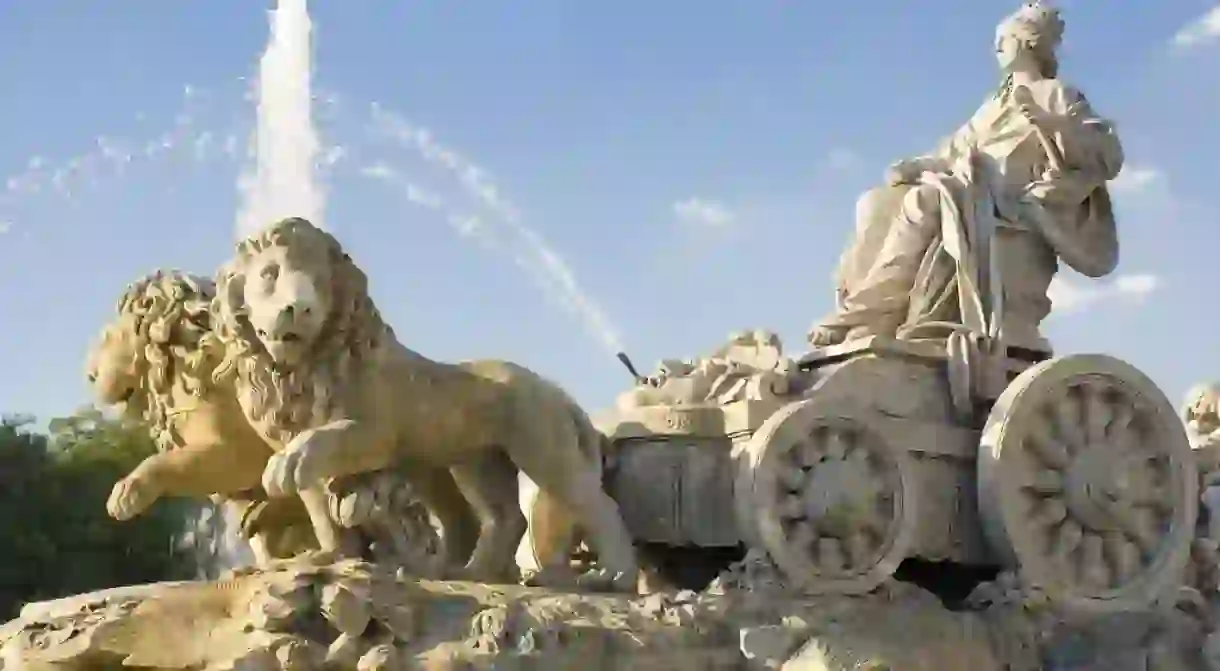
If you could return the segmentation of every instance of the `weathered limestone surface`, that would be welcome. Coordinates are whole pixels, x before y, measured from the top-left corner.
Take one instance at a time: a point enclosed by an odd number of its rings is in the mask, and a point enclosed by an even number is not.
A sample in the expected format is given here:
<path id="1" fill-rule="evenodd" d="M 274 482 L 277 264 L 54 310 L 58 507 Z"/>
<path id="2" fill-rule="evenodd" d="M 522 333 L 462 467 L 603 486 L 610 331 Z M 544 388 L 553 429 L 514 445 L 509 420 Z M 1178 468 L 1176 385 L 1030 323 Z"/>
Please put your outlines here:
<path id="1" fill-rule="evenodd" d="M 302 560 L 241 574 L 213 583 L 173 583 L 98 593 L 26 608 L 21 618 L 2 629 L 4 669 L 86 669 L 130 667 L 161 669 L 265 669 L 318 668 L 327 659 L 335 669 L 617 669 L 858 668 L 864 661 L 904 669 L 999 669 L 986 619 L 976 614 L 949 613 L 929 594 L 911 588 L 900 596 L 781 602 L 742 592 L 715 595 L 687 592 L 639 597 L 566 593 L 520 587 L 416 580 L 390 575 L 362 563 L 317 564 Z"/>
<path id="2" fill-rule="evenodd" d="M 27 606 L 19 619 L 0 627 L 0 670 L 15 671 L 134 668 L 175 670 L 382 669 L 594 669 L 671 670 L 754 669 L 817 670 L 880 669 L 966 671 L 1057 669 L 1203 669 L 1201 628 L 1183 614 L 1127 614 L 1072 627 L 1029 605 L 999 600 L 957 613 L 946 609 L 930 592 L 895 582 L 869 596 L 798 599 L 757 584 L 750 590 L 712 588 L 706 592 L 659 593 L 646 596 L 579 594 L 524 587 L 417 580 L 357 561 L 330 562 L 315 555 L 235 574 L 215 582 L 166 583 L 111 590 Z"/>

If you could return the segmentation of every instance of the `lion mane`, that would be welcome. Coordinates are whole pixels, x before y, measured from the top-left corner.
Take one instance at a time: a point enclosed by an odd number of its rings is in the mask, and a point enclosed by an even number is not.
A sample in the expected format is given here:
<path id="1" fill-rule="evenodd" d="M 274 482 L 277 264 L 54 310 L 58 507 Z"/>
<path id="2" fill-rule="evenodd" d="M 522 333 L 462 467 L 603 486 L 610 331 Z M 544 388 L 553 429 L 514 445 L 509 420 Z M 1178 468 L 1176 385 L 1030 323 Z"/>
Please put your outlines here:
<path id="1" fill-rule="evenodd" d="M 209 279 L 177 271 L 158 270 L 129 285 L 117 305 L 118 324 L 127 324 L 136 340 L 137 368 L 141 375 L 140 387 L 136 396 L 142 415 L 160 451 L 167 451 L 183 444 L 170 419 L 179 409 L 174 407 L 172 389 L 176 380 L 181 380 L 184 388 L 191 396 L 200 397 L 209 389 L 214 369 L 222 361 L 222 347 L 212 328 L 211 305 L 215 295 L 215 284 Z"/>
<path id="2" fill-rule="evenodd" d="M 302 430 L 341 417 L 345 404 L 342 395 L 350 380 L 367 365 L 371 354 L 393 335 L 373 303 L 368 292 L 366 275 L 355 265 L 336 238 L 301 217 L 283 219 L 237 244 L 236 258 L 219 271 L 217 281 L 218 290 L 212 307 L 218 321 L 216 332 L 227 349 L 225 358 L 215 371 L 216 382 L 236 379 L 236 385 L 251 422 L 261 427 L 267 436 L 285 443 Z M 298 258 L 327 259 L 331 281 L 317 289 L 331 292 L 332 309 L 304 362 L 290 371 L 278 370 L 250 324 L 244 298 L 247 266 L 252 257 L 267 248 L 283 247 Z"/>

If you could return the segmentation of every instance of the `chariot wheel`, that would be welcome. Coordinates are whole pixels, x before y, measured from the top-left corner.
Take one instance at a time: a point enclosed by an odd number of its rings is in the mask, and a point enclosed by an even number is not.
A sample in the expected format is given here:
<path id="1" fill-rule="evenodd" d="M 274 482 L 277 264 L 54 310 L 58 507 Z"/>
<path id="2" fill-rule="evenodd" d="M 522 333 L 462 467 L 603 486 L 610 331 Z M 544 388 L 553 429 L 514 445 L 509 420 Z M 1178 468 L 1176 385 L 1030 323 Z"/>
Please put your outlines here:
<path id="1" fill-rule="evenodd" d="M 810 593 L 860 594 L 871 591 L 892 575 L 911 550 L 915 532 L 915 486 L 909 454 L 871 420 L 874 410 L 850 396 L 869 387 L 851 385 L 853 361 L 830 375 L 809 392 L 809 398 L 784 407 L 763 422 L 743 451 L 737 488 L 739 524 L 768 555 L 794 587 Z M 871 361 L 857 369 L 875 369 Z"/>
<path id="2" fill-rule="evenodd" d="M 978 463 L 979 506 L 986 538 L 1027 583 L 1038 586 L 1061 608 L 1094 614 L 1148 606 L 1171 594 L 1184 577 L 1198 512 L 1198 477 L 1188 437 L 1171 403 L 1144 374 L 1126 363 L 1105 355 L 1073 355 L 1045 361 L 1021 373 L 995 403 L 984 429 Z"/>

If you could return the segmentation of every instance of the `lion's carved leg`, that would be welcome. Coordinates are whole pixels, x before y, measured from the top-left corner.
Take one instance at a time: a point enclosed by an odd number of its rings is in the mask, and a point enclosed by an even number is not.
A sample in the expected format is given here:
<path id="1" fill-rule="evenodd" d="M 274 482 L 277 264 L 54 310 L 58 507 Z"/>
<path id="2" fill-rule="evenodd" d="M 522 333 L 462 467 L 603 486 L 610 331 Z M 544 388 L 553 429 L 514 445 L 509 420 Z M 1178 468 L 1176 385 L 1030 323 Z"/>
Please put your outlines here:
<path id="1" fill-rule="evenodd" d="M 128 477 L 138 477 L 157 484 L 162 491 L 195 498 L 205 498 L 214 494 L 227 494 L 252 488 L 258 485 L 264 458 L 260 455 L 236 454 L 234 450 L 225 449 L 213 443 L 199 441 L 170 451 L 158 453 L 145 459 Z"/>
<path id="2" fill-rule="evenodd" d="M 518 494 L 518 469 L 497 450 L 473 462 L 453 467 L 451 471 L 458 488 L 472 507 L 479 524 L 479 536 L 473 552 L 464 572 L 467 579 L 489 582 L 503 581 L 515 566 L 515 555 L 526 528 L 526 520 L 520 509 Z"/>
<path id="3" fill-rule="evenodd" d="M 143 513 L 167 491 L 166 485 L 159 474 L 158 464 L 164 455 L 156 454 L 145 459 L 134 469 L 115 484 L 107 501 L 106 507 L 108 512 L 114 519 L 122 521 L 131 519 Z"/>
<path id="4" fill-rule="evenodd" d="M 305 430 L 292 439 L 283 449 L 270 457 L 262 473 L 262 485 L 271 496 L 282 496 L 313 487 L 328 479 L 381 470 L 393 465 L 397 455 L 395 442 L 377 433 L 373 424 L 351 420 L 339 420 L 314 429 Z"/>
<path id="5" fill-rule="evenodd" d="M 545 490 L 540 489 L 530 512 L 528 533 L 530 545 L 538 571 L 527 583 L 533 586 L 570 586 L 575 584 L 577 576 L 572 569 L 572 556 L 578 542 L 579 532 L 570 511 Z"/>
<path id="6" fill-rule="evenodd" d="M 241 462 L 234 463 L 232 451 L 221 449 L 212 443 L 196 442 L 171 451 L 158 453 L 148 457 L 116 484 L 107 503 L 108 512 L 117 519 L 126 520 L 140 514 L 165 494 L 202 499 L 215 494 L 228 494 L 257 486 L 261 463 L 253 464 Z"/>
<path id="7" fill-rule="evenodd" d="M 320 485 L 302 490 L 298 494 L 307 511 L 321 552 L 339 557 L 359 557 L 361 553 L 356 531 L 342 528 L 331 516 L 327 492 Z"/>
<path id="8" fill-rule="evenodd" d="M 409 469 L 409 479 L 413 489 L 424 505 L 436 519 L 441 528 L 441 544 L 440 553 L 446 571 L 464 567 L 470 559 L 479 536 L 480 524 L 471 505 L 457 485 L 454 477 L 448 469 L 412 465 Z"/>
<path id="9" fill-rule="evenodd" d="M 590 576 L 589 587 L 631 591 L 635 590 L 638 574 L 638 565 L 633 542 L 614 500 L 604 491 L 599 469 L 591 463 L 576 449 L 544 452 L 521 447 L 510 453 L 515 463 L 538 485 L 540 492 L 544 492 L 570 511 L 599 558 L 599 575 Z"/>

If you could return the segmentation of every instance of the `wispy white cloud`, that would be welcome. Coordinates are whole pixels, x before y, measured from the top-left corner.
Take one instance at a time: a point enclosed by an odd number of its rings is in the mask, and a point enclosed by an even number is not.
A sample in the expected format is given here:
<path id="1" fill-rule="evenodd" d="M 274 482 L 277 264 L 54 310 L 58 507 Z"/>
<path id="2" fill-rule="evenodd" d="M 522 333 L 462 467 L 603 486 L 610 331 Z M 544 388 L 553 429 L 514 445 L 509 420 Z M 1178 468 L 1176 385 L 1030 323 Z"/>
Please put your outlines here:
<path id="1" fill-rule="evenodd" d="M 12 230 L 12 226 L 11 222 L 0 220 L 0 235 L 7 233 Z"/>
<path id="2" fill-rule="evenodd" d="M 1174 35 L 1172 39 L 1173 45 L 1180 48 L 1189 48 L 1201 46 L 1210 43 L 1220 41 L 1220 5 L 1217 5 L 1201 16 L 1187 24 Z"/>
<path id="3" fill-rule="evenodd" d="M 538 281 L 544 291 L 566 309 L 574 313 L 582 322 L 586 329 L 610 351 L 617 352 L 623 349 L 617 330 L 605 313 L 581 287 L 569 265 L 539 232 L 527 225 L 520 211 L 501 191 L 488 171 L 456 150 L 444 145 L 436 139 L 431 131 L 373 103 L 371 107 L 374 129 L 416 152 L 426 162 L 454 176 L 462 188 L 513 233 L 526 250 L 526 256 L 512 252 L 514 263 Z"/>
<path id="4" fill-rule="evenodd" d="M 1137 305 L 1143 302 L 1148 296 L 1162 287 L 1163 282 L 1159 276 L 1148 273 L 1120 275 L 1109 281 L 1098 281 L 1085 284 L 1065 279 L 1061 276 L 1055 277 L 1050 286 L 1048 294 L 1056 314 L 1064 314 L 1077 313 L 1093 307 L 1100 303 L 1119 301 L 1132 305 Z"/>
<path id="5" fill-rule="evenodd" d="M 719 229 L 725 228 L 733 224 L 736 219 L 735 214 L 724 205 L 718 202 L 695 197 L 691 197 L 674 203 L 672 207 L 673 214 L 682 222 L 691 225 Z"/>
<path id="6" fill-rule="evenodd" d="M 1116 179 L 1110 183 L 1110 188 L 1114 193 L 1129 194 L 1134 194 L 1143 192 L 1156 182 L 1163 180 L 1164 176 L 1162 171 L 1151 166 L 1128 164 L 1122 170 Z"/>

